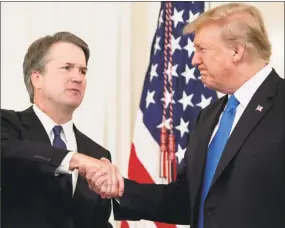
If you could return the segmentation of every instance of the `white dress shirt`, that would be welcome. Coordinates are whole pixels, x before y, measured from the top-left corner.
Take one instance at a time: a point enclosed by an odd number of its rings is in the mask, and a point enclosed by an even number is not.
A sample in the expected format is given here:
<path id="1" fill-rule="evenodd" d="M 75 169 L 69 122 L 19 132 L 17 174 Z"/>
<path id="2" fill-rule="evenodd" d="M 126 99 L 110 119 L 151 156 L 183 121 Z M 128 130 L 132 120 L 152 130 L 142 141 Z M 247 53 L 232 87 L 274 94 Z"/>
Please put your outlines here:
<path id="1" fill-rule="evenodd" d="M 239 102 L 239 104 L 236 109 L 236 113 L 230 133 L 231 136 L 231 134 L 236 125 L 243 113 L 248 104 L 259 87 L 268 76 L 272 70 L 272 67 L 269 65 L 267 65 L 263 68 L 244 84 L 234 93 L 235 96 Z M 219 116 L 219 121 L 213 132 L 209 145 L 213 138 L 216 133 L 220 123 L 221 117 L 223 113 Z M 232 95 L 228 95 L 228 99 L 230 96 Z"/>
<path id="2" fill-rule="evenodd" d="M 73 128 L 73 121 L 71 120 L 66 123 L 62 125 L 63 130 L 60 135 L 62 140 L 65 142 L 68 151 L 69 150 L 74 152 L 69 152 L 63 160 L 59 167 L 56 170 L 55 175 L 62 174 L 71 174 L 72 176 L 72 193 L 74 194 L 78 177 L 78 171 L 76 168 L 74 171 L 70 171 L 69 168 L 69 163 L 73 154 L 77 151 L 77 144 L 75 134 Z M 50 140 L 52 146 L 53 143 L 54 137 L 53 129 L 57 124 L 46 114 L 41 110 L 34 104 L 33 107 L 35 113 L 40 120 L 44 127 Z"/>

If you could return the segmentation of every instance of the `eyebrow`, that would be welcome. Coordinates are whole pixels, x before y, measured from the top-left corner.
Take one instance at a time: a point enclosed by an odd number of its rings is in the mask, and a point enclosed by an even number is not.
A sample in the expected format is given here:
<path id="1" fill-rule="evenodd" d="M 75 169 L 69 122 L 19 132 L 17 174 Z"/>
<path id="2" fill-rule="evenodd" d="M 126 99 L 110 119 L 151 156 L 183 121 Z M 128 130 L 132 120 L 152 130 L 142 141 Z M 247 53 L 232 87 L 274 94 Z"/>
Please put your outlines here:
<path id="1" fill-rule="evenodd" d="M 198 43 L 194 42 L 193 45 L 195 47 L 201 47 L 201 43 L 197 42 Z"/>
<path id="2" fill-rule="evenodd" d="M 64 63 L 70 66 L 77 66 L 75 65 L 77 64 L 73 63 L 66 62 Z M 87 72 L 88 68 L 84 66 L 80 66 L 78 67 L 82 70 L 86 70 Z"/>

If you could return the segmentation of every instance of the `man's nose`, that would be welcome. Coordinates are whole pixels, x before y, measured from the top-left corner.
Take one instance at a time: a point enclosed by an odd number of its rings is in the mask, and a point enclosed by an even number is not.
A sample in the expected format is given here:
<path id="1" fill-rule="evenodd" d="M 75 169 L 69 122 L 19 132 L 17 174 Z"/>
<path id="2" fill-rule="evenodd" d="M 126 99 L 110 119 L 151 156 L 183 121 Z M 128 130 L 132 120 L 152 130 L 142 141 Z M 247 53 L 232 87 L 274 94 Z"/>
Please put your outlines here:
<path id="1" fill-rule="evenodd" d="M 199 53 L 195 52 L 194 53 L 192 60 L 192 65 L 196 67 L 202 63 L 201 57 Z"/>
<path id="2" fill-rule="evenodd" d="M 80 70 L 77 68 L 76 67 L 72 73 L 71 78 L 71 82 L 81 83 L 83 79 L 85 76 L 86 75 L 82 74 L 81 70 Z"/>

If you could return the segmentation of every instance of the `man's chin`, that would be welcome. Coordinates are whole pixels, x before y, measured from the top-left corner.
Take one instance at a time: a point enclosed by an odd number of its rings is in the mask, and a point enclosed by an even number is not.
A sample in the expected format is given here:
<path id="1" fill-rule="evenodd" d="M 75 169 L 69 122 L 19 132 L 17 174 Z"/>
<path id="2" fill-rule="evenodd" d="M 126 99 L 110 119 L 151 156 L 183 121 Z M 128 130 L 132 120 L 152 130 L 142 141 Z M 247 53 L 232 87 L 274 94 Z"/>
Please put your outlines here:
<path id="1" fill-rule="evenodd" d="M 201 75 L 201 80 L 204 85 L 209 88 L 208 86 L 207 77 L 208 76 Z"/>
<path id="2" fill-rule="evenodd" d="M 204 76 L 206 75 L 201 75 L 201 80 L 204 85 L 208 88 L 214 90 L 216 90 L 216 88 L 213 84 L 213 81 L 211 84 L 211 81 L 208 75 Z"/>
<path id="3" fill-rule="evenodd" d="M 72 100 L 74 101 L 69 101 L 65 102 L 65 104 L 68 108 L 73 109 L 75 109 L 79 107 L 82 101 L 76 101 Z"/>

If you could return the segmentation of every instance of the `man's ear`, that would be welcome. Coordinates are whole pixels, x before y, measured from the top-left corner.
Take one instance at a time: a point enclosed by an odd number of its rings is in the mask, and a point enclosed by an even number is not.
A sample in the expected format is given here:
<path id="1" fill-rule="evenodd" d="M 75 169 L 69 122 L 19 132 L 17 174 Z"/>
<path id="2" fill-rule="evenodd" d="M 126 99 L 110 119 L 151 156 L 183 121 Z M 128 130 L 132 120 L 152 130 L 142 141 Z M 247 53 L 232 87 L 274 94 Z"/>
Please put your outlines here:
<path id="1" fill-rule="evenodd" d="M 233 63 L 236 63 L 240 61 L 244 55 L 245 51 L 245 45 L 243 44 L 236 44 L 233 48 L 233 52 L 231 53 L 233 53 L 232 57 Z"/>
<path id="2" fill-rule="evenodd" d="M 31 80 L 32 84 L 34 87 L 35 88 L 40 89 L 41 87 L 42 81 L 41 83 L 42 79 L 41 74 L 37 71 L 33 71 L 31 75 Z"/>

